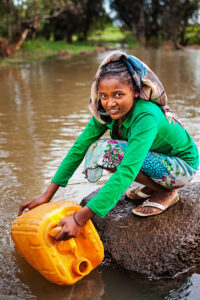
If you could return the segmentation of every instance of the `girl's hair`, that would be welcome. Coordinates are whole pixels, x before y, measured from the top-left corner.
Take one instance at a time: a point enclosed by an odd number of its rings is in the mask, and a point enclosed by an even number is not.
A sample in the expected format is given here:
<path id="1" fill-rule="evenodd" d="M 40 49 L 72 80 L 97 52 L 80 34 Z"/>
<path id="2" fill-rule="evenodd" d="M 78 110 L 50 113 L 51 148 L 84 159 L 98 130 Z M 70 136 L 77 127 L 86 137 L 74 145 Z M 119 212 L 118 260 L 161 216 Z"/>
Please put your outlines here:
<path id="1" fill-rule="evenodd" d="M 135 92 L 139 90 L 138 89 L 134 80 L 133 79 L 132 75 L 129 70 L 128 66 L 122 61 L 112 61 L 105 65 L 104 66 L 100 74 L 98 85 L 101 80 L 106 77 L 112 77 L 114 76 L 119 78 L 121 82 L 122 81 L 125 82 L 132 87 Z"/>

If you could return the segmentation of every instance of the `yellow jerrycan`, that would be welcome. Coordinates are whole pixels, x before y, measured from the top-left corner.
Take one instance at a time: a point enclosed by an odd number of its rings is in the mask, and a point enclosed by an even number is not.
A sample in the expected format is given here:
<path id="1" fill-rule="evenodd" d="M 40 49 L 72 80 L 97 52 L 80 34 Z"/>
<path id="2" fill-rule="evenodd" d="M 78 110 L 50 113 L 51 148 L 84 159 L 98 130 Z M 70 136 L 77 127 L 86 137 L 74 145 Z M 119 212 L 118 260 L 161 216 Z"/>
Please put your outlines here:
<path id="1" fill-rule="evenodd" d="M 81 206 L 74 202 L 64 201 L 58 201 L 41 205 L 27 212 L 20 216 L 13 222 L 11 230 L 11 235 L 16 248 L 21 255 L 36 269 L 47 279 L 59 285 L 72 285 L 86 275 L 90 273 L 90 271 L 96 267 L 102 262 L 104 255 L 104 250 L 103 245 L 95 228 L 91 220 L 88 220 L 85 226 L 81 228 L 80 235 L 76 238 L 71 238 L 65 241 L 57 241 L 52 237 L 56 236 L 61 228 L 56 227 L 60 220 L 68 216 L 81 209 Z"/>

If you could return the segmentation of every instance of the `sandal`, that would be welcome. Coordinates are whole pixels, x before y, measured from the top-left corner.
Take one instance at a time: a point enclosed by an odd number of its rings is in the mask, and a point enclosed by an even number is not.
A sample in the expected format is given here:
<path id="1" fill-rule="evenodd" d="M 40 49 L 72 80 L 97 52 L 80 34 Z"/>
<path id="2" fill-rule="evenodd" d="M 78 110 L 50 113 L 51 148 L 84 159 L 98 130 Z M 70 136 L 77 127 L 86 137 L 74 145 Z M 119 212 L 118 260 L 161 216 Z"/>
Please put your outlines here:
<path id="1" fill-rule="evenodd" d="M 140 212 L 136 211 L 136 209 L 133 209 L 132 212 L 133 214 L 144 217 L 156 215 L 160 214 L 179 201 L 179 197 L 177 194 L 174 199 L 168 204 L 170 205 L 165 206 L 161 204 L 154 202 L 152 202 L 148 200 L 144 201 L 142 205 L 140 206 L 143 207 L 152 207 L 160 209 L 160 211 L 152 213 L 147 214 Z"/>
<path id="2" fill-rule="evenodd" d="M 126 197 L 128 197 L 130 199 L 137 200 L 142 199 L 146 199 L 150 197 L 152 195 L 149 195 L 141 191 L 144 188 L 142 187 L 134 187 L 132 188 L 128 188 L 125 193 Z M 137 198 L 132 196 L 135 195 L 140 196 Z"/>

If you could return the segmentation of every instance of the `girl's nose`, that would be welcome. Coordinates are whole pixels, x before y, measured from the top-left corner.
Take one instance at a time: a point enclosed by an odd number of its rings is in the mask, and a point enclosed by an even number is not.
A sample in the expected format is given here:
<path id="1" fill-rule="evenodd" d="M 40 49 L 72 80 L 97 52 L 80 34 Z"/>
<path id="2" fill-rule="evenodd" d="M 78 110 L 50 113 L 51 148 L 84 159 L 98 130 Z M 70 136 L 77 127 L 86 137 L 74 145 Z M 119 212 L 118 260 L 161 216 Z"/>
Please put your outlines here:
<path id="1" fill-rule="evenodd" d="M 110 108 L 112 108 L 116 106 L 116 104 L 117 104 L 115 100 L 111 98 L 110 97 L 107 103 L 107 107 Z"/>

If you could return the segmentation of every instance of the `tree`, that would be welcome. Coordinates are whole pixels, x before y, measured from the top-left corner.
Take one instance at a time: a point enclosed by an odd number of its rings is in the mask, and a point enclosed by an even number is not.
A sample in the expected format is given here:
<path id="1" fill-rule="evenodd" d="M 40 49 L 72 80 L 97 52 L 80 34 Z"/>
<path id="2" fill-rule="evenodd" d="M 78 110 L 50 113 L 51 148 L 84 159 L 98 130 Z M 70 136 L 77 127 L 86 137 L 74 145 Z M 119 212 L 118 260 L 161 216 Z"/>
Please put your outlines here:
<path id="1" fill-rule="evenodd" d="M 103 6 L 103 0 L 58 0 L 54 1 L 46 0 L 2 0 L 0 3 L 0 11 L 1 15 L 0 26 L 0 56 L 4 57 L 8 57 L 20 47 L 26 37 L 35 38 L 39 33 L 47 38 L 49 38 L 52 34 L 56 40 L 66 39 L 67 43 L 72 43 L 72 34 L 78 34 L 79 38 L 86 39 L 89 31 L 95 19 L 105 14 Z M 5 37 L 7 41 L 3 39 Z"/>
<path id="2" fill-rule="evenodd" d="M 167 40 L 172 40 L 175 46 L 178 47 L 179 42 L 183 44 L 185 44 L 184 38 L 184 34 L 187 26 L 188 26 L 190 20 L 196 16 L 196 12 L 198 12 L 199 7 L 199 3 L 200 1 L 196 0 L 165 0 L 164 2 L 163 0 L 162 11 L 162 34 L 164 39 Z"/>
<path id="3" fill-rule="evenodd" d="M 13 53 L 18 50 L 24 41 L 27 37 L 29 32 L 37 31 L 40 25 L 41 14 L 43 15 L 47 9 L 45 6 L 45 1 L 31 0 L 30 1 L 24 0 L 15 1 L 11 0 L 2 0 L 0 3 L 0 14 L 1 12 L 0 30 L 1 34 L 0 39 L 0 55 L 4 58 L 9 57 Z"/>
<path id="4" fill-rule="evenodd" d="M 113 0 L 115 1 L 111 1 L 111 7 L 117 12 L 118 16 L 119 19 L 124 22 L 124 23 L 132 32 L 134 36 L 135 34 L 139 42 L 143 43 L 146 41 L 145 28 L 145 15 L 144 17 L 145 9 L 145 0 L 133 0 L 135 1 L 129 0 Z"/>
<path id="5" fill-rule="evenodd" d="M 77 34 L 80 39 L 86 40 L 89 31 L 94 23 L 99 17 L 103 17 L 105 15 L 105 11 L 103 7 L 103 0 L 95 0 L 97 1 L 89 0 L 71 0 L 69 4 L 65 6 L 62 12 L 59 16 L 54 17 L 50 16 L 52 15 L 54 10 L 53 9 L 51 13 L 48 21 L 44 27 L 42 34 L 46 32 L 46 37 L 48 37 L 53 33 L 55 40 L 59 40 L 66 39 L 67 43 L 71 43 L 73 34 Z"/>
<path id="6" fill-rule="evenodd" d="M 117 16 L 132 32 L 137 38 L 139 42 L 143 42 L 151 40 L 152 38 L 156 39 L 169 40 L 173 41 L 174 45 L 178 46 L 179 42 L 185 43 L 184 36 L 185 30 L 189 23 L 192 18 L 197 20 L 197 13 L 200 7 L 200 1 L 198 0 L 128 0 L 110 0 L 111 7 L 117 11 Z"/>
<path id="7" fill-rule="evenodd" d="M 95 26 L 97 29 L 99 19 L 104 19 L 105 15 L 105 11 L 103 5 L 103 1 L 101 0 L 95 0 L 97 1 L 91 0 L 82 1 L 83 4 L 84 2 L 83 11 L 83 12 L 81 16 L 81 25 L 79 28 L 79 34 L 80 38 L 82 36 L 85 41 L 91 28 L 91 27 Z"/>

